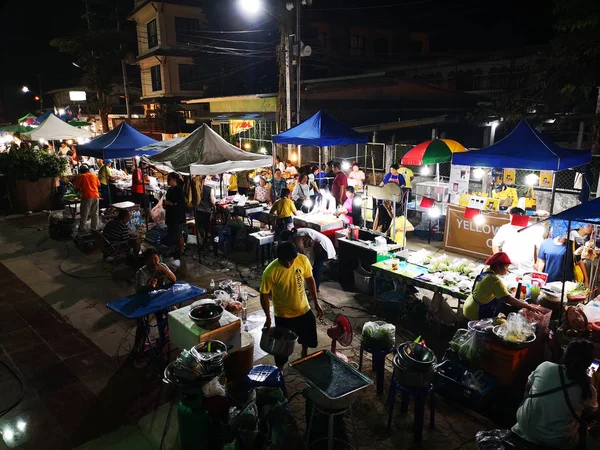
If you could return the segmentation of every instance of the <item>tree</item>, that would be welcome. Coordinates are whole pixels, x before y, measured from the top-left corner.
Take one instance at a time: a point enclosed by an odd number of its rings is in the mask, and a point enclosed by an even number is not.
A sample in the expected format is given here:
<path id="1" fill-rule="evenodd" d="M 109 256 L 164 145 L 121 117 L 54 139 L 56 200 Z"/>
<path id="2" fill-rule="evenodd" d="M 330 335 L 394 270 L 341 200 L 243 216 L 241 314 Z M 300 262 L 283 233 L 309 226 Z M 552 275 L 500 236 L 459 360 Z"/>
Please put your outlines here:
<path id="1" fill-rule="evenodd" d="M 122 33 L 117 30 L 104 29 L 88 31 L 72 37 L 54 39 L 49 43 L 63 52 L 73 55 L 83 70 L 83 82 L 88 88 L 96 93 L 96 98 L 90 101 L 90 107 L 98 110 L 104 132 L 108 131 L 108 116 L 110 109 L 108 98 L 112 91 L 112 76 L 120 70 L 120 61 L 125 56 L 121 47 L 124 40 Z"/>

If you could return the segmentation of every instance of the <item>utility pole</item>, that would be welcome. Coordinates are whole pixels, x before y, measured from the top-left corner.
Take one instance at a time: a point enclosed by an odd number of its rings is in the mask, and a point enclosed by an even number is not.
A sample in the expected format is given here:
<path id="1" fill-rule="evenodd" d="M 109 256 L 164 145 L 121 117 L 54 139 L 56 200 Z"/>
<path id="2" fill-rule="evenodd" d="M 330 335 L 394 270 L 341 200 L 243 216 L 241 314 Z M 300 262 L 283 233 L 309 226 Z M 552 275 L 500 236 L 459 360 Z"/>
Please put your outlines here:
<path id="1" fill-rule="evenodd" d="M 121 66 L 122 72 L 125 101 L 127 118 L 127 123 L 131 125 L 131 115 L 129 93 L 128 80 L 125 60 L 121 54 Z M 116 17 L 117 25 L 117 29 L 120 34 L 121 29 L 118 11 L 118 2 L 115 8 Z M 123 47 L 120 43 L 119 47 L 122 54 Z"/>
<path id="2" fill-rule="evenodd" d="M 286 33 L 284 38 L 285 48 L 285 72 L 286 94 L 286 121 L 287 129 L 290 129 L 292 125 L 291 112 L 291 53 L 290 49 L 291 43 L 289 34 Z M 288 156 L 291 154 L 292 148 L 291 144 L 288 144 Z"/>
<path id="3" fill-rule="evenodd" d="M 301 61 L 302 57 L 301 52 L 302 52 L 301 33 L 301 13 L 300 9 L 302 5 L 302 0 L 296 0 L 295 12 L 296 16 L 296 35 L 297 51 L 296 84 L 297 89 L 296 108 L 296 125 L 301 122 L 301 117 L 300 113 L 301 111 Z"/>
<path id="4" fill-rule="evenodd" d="M 40 109 L 42 114 L 44 113 L 43 102 L 43 91 L 41 75 L 38 72 L 37 76 L 38 80 L 38 86 L 40 102 Z"/>

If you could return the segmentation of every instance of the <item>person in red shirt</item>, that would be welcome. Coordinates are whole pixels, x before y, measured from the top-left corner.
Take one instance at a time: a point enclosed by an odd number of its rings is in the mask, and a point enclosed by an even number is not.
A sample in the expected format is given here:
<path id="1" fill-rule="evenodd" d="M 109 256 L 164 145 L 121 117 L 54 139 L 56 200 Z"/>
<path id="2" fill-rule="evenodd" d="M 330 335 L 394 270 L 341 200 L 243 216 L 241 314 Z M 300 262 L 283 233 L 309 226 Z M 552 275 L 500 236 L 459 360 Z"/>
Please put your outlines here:
<path id="1" fill-rule="evenodd" d="M 82 165 L 79 170 L 79 175 L 76 180 L 75 187 L 80 193 L 81 199 L 79 231 L 85 231 L 88 217 L 91 219 L 91 230 L 97 230 L 99 217 L 99 201 L 100 197 L 99 193 L 100 183 L 98 177 L 89 171 L 89 167 L 86 165 Z"/>
<path id="2" fill-rule="evenodd" d="M 337 161 L 333 163 L 333 170 L 335 177 L 333 181 L 332 190 L 332 194 L 336 200 L 336 203 L 339 205 L 343 204 L 346 199 L 346 188 L 348 185 L 348 180 L 346 175 L 341 169 L 341 164 Z"/>
<path id="3" fill-rule="evenodd" d="M 135 158 L 133 160 L 132 185 L 131 189 L 134 203 L 139 204 L 144 211 L 149 221 L 151 219 L 150 202 L 148 196 L 145 191 L 145 186 L 149 185 L 149 179 L 148 175 L 143 173 L 143 169 L 147 167 L 145 164 L 141 163 L 137 166 Z"/>

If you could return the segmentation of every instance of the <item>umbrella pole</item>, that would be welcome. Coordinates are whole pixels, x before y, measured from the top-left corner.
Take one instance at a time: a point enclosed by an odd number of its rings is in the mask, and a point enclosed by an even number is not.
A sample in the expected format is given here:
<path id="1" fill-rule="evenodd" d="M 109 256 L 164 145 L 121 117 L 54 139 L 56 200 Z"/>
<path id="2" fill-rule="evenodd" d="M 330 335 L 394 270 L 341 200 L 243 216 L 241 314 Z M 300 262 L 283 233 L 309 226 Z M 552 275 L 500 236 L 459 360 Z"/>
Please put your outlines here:
<path id="1" fill-rule="evenodd" d="M 439 182 L 440 180 L 439 177 L 439 163 L 436 163 L 436 182 L 440 183 Z"/>
<path id="2" fill-rule="evenodd" d="M 555 199 L 556 193 L 556 172 L 553 172 L 552 185 L 551 198 L 550 211 L 549 211 L 551 216 L 553 213 Z"/>
<path id="3" fill-rule="evenodd" d="M 151 211 L 152 207 L 149 200 L 150 200 L 146 191 L 145 179 L 144 175 L 150 176 L 150 169 L 148 165 L 146 168 L 146 172 L 144 173 L 145 172 L 141 170 L 142 180 L 141 180 L 143 188 L 143 198 L 146 204 L 146 209 L 144 212 L 146 228 L 146 232 L 148 232 L 149 228 L 149 221 L 148 212 Z M 145 205 L 141 205 L 142 209 Z M 138 161 L 138 165 L 140 164 Z"/>
<path id="4" fill-rule="evenodd" d="M 197 252 L 199 263 L 201 263 L 201 248 L 199 238 L 199 226 L 197 218 L 197 212 L 198 198 L 193 176 L 191 172 L 191 165 L 189 169 L 190 177 L 190 185 L 192 189 L 192 196 L 193 210 L 195 229 Z"/>
<path id="5" fill-rule="evenodd" d="M 560 297 L 561 303 L 561 307 L 560 307 L 558 320 L 560 325 L 564 306 L 564 299 L 566 282 L 565 278 L 566 278 L 567 271 L 568 257 L 569 247 L 568 242 L 569 244 L 569 238 L 571 227 L 571 222 L 569 219 L 568 223 L 567 234 L 567 238 L 565 255 L 563 259 L 563 269 L 562 282 L 561 299 Z"/>

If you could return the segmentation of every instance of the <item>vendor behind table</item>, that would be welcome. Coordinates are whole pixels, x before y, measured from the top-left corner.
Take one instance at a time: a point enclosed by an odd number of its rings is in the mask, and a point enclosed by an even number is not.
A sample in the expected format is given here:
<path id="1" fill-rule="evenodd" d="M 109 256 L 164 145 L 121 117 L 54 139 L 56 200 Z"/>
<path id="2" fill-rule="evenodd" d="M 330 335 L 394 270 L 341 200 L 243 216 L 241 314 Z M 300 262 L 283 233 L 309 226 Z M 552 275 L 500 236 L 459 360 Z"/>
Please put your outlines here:
<path id="1" fill-rule="evenodd" d="M 463 305 L 463 314 L 469 320 L 476 320 L 496 317 L 499 311 L 500 306 L 505 303 L 517 308 L 525 308 L 537 313 L 539 308 L 535 305 L 531 305 L 517 299 L 510 294 L 500 277 L 507 274 L 511 262 L 507 254 L 502 251 L 493 255 L 485 261 L 486 266 L 476 278 L 473 285 L 472 292 Z"/>
<path id="2" fill-rule="evenodd" d="M 517 207 L 510 209 L 511 222 L 500 227 L 492 240 L 492 247 L 493 253 L 497 253 L 501 251 L 507 254 L 511 262 L 511 271 L 516 271 L 522 274 L 534 271 L 534 264 L 543 239 L 544 229 L 538 225 L 521 231 L 525 226 L 513 225 L 513 221 L 517 222 L 520 217 L 525 216 L 525 211 Z"/>

